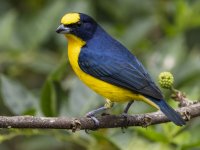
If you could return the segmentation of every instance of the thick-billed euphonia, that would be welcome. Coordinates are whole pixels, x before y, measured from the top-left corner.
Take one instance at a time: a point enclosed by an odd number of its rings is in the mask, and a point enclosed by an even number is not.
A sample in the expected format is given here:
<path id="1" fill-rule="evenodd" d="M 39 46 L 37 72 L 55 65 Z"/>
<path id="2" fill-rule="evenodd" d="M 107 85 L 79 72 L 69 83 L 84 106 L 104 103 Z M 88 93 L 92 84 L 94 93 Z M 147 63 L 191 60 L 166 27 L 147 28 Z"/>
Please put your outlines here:
<path id="1" fill-rule="evenodd" d="M 119 42 L 113 38 L 93 19 L 89 16 L 85 14 L 81 13 L 67 13 L 62 17 L 60 26 L 57 28 L 56 32 L 59 33 L 64 34 L 68 41 L 68 55 L 70 63 L 73 69 L 79 78 L 89 87 L 99 94 L 106 98 L 106 104 L 100 108 L 87 113 L 87 116 L 93 119 L 98 126 L 99 121 L 95 118 L 95 114 L 103 110 L 110 108 L 114 102 L 129 102 L 127 106 L 124 111 L 124 113 L 127 113 L 130 106 L 134 100 L 138 100 L 143 101 L 159 109 L 172 121 L 177 125 L 181 126 L 185 125 L 185 121 L 182 119 L 181 115 L 169 106 L 165 101 L 161 92 L 151 78 L 147 71 L 136 57 Z"/>

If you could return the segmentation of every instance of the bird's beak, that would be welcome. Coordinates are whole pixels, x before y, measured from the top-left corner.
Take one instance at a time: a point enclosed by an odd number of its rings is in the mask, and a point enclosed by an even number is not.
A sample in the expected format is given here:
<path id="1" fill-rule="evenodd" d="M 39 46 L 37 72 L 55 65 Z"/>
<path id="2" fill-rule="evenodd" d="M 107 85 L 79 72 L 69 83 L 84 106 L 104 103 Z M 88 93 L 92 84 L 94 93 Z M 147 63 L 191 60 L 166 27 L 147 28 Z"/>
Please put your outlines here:
<path id="1" fill-rule="evenodd" d="M 61 34 L 65 34 L 70 33 L 71 29 L 69 27 L 65 27 L 62 23 L 56 30 L 57 33 Z"/>

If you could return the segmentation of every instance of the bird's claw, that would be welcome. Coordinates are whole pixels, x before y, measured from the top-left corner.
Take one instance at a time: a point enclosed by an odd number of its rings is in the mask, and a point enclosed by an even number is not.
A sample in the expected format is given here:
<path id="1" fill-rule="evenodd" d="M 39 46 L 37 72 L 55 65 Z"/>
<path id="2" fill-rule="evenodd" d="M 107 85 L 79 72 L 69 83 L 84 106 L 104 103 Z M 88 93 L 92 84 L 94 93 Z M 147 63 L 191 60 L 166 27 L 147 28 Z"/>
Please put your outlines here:
<path id="1" fill-rule="evenodd" d="M 86 114 L 86 117 L 91 118 L 93 120 L 94 124 L 94 128 L 91 130 L 97 130 L 98 129 L 100 124 L 98 119 L 92 114 L 90 112 Z M 89 130 L 87 129 L 85 129 L 85 131 L 88 135 L 89 134 Z"/>
<path id="2" fill-rule="evenodd" d="M 128 114 L 126 113 L 122 113 L 121 116 L 125 118 L 123 119 L 127 119 L 128 118 Z"/>
<path id="3" fill-rule="evenodd" d="M 122 133 L 125 133 L 125 129 L 127 129 L 128 125 L 128 121 L 127 117 L 128 119 L 128 114 L 127 113 L 124 113 L 120 115 L 124 118 L 124 123 L 125 121 L 124 126 L 121 127 Z"/>
<path id="4" fill-rule="evenodd" d="M 92 116 L 90 117 L 94 122 L 95 126 L 95 130 L 97 130 L 100 124 L 98 119 L 96 117 Z"/>

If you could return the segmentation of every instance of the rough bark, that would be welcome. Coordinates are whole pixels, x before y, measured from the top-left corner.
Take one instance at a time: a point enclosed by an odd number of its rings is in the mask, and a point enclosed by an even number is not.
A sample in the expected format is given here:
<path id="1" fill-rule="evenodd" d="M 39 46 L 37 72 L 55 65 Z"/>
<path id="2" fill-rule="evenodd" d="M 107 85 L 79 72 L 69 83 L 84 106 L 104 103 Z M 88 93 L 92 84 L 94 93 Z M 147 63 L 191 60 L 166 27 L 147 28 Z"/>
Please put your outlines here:
<path id="1" fill-rule="evenodd" d="M 72 131 L 81 130 L 93 130 L 95 129 L 95 125 L 93 121 L 89 118 L 84 117 L 80 118 L 60 117 L 44 117 L 24 116 L 0 116 L 0 128 L 41 128 L 46 129 L 44 128 L 53 129 L 71 129 Z M 127 121 L 123 116 L 107 115 L 98 117 L 98 119 L 100 123 L 99 128 L 109 128 L 136 126 L 140 126 L 144 127 L 156 124 L 160 124 L 162 123 L 169 122 L 168 118 L 161 112 L 159 111 L 157 112 L 142 114 L 127 115 Z M 178 112 L 181 113 L 185 121 L 189 121 L 189 120 L 198 116 L 200 116 L 200 104 L 199 102 L 188 106 L 177 109 Z"/>

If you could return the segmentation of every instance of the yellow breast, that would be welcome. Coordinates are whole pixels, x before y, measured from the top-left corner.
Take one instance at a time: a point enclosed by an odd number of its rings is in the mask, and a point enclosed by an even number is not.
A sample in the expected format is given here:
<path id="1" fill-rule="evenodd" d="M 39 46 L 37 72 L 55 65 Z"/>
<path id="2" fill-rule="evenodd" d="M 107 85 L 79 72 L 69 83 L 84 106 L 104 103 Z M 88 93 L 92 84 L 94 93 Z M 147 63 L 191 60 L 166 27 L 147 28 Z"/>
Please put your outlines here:
<path id="1" fill-rule="evenodd" d="M 73 35 L 66 35 L 66 36 L 68 40 L 68 55 L 70 63 L 73 69 L 77 75 L 80 79 L 82 81 L 89 87 L 97 93 L 110 100 L 114 102 L 124 102 L 134 100 L 142 100 L 154 106 L 155 105 L 143 96 L 138 94 L 133 93 L 133 92 L 128 90 L 108 83 L 93 77 L 92 76 L 87 74 L 81 70 L 78 63 L 78 59 L 81 49 L 82 46 L 85 45 L 85 42 L 78 38 Z"/>

